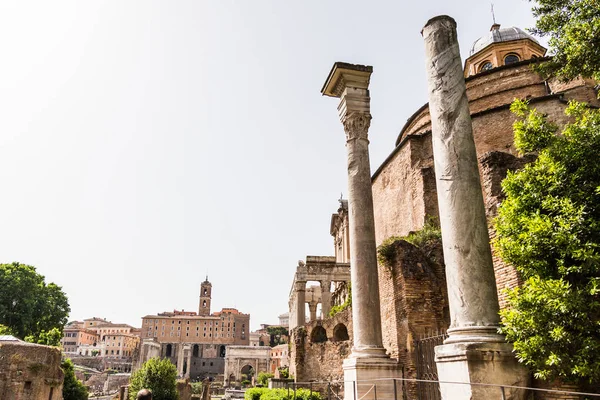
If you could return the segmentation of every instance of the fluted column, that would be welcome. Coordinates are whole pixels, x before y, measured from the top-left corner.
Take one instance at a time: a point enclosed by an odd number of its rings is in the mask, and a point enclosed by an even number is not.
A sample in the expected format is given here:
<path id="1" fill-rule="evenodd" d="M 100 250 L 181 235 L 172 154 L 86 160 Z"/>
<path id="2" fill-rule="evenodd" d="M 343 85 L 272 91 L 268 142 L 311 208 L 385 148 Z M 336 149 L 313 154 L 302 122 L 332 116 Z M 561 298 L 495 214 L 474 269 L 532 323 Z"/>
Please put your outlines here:
<path id="1" fill-rule="evenodd" d="M 305 296 L 306 286 L 306 281 L 295 281 L 296 301 L 296 316 L 297 326 L 301 326 L 305 324 L 306 320 L 305 307 L 306 300 Z"/>
<path id="2" fill-rule="evenodd" d="M 323 94 L 340 98 L 338 111 L 346 136 L 350 241 L 350 254 L 352 293 L 353 343 L 352 356 L 356 358 L 365 357 L 386 357 L 382 342 L 379 290 L 373 205 L 368 144 L 368 131 L 371 121 L 369 92 L 368 88 L 372 67 L 342 63 L 336 63 L 333 68 L 322 91 Z"/>
<path id="3" fill-rule="evenodd" d="M 499 325 L 499 306 L 477 158 L 465 83 L 457 38 L 455 21 L 451 17 L 442 16 L 429 20 L 422 32 L 426 47 L 426 65 L 429 87 L 429 108 L 432 126 L 432 140 L 438 200 L 451 319 L 449 337 L 445 343 L 462 342 L 503 342 L 505 338 L 497 333 Z"/>
<path id="4" fill-rule="evenodd" d="M 319 282 L 321 287 L 321 310 L 323 318 L 327 318 L 329 314 L 331 307 L 331 302 L 332 294 L 330 290 L 331 286 L 331 281 L 324 280 Z"/>

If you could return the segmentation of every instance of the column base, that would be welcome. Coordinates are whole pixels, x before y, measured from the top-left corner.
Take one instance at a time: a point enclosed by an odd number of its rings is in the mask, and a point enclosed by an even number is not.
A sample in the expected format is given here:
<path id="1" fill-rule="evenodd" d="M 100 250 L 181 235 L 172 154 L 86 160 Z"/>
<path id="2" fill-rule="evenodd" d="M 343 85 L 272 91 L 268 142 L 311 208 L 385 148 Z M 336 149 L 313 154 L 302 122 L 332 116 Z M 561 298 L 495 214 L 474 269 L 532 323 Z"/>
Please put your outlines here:
<path id="1" fill-rule="evenodd" d="M 512 351 L 513 347 L 508 343 L 494 343 L 468 342 L 439 345 L 435 349 L 435 357 L 439 380 L 449 382 L 480 383 L 499 385 L 508 385 L 526 387 L 530 381 L 529 371 L 518 362 Z M 440 383 L 441 396 L 443 400 L 488 400 L 494 398 L 503 398 L 499 387 L 452 383 Z M 526 400 L 527 390 L 520 389 L 504 388 L 505 400 Z"/>
<path id="2" fill-rule="evenodd" d="M 344 379 L 344 400 L 359 400 L 392 399 L 402 399 L 402 380 L 393 381 L 393 378 L 402 378 L 401 368 L 397 361 L 386 357 L 355 357 L 351 356 L 343 361 Z"/>

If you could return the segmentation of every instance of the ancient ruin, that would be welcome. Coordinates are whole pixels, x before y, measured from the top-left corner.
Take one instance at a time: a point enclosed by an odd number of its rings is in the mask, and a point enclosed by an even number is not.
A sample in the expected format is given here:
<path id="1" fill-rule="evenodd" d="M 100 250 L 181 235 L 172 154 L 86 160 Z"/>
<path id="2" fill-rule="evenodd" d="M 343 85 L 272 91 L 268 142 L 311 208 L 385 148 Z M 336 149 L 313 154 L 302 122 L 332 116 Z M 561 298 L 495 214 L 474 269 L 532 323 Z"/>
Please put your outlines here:
<path id="1" fill-rule="evenodd" d="M 451 310 L 447 294 L 444 258 L 440 239 L 418 247 L 401 239 L 421 231 L 429 221 L 440 222 L 440 216 L 449 217 L 439 204 L 432 138 L 432 114 L 427 103 L 414 112 L 403 126 L 389 155 L 370 178 L 373 201 L 375 243 L 378 247 L 392 239 L 390 262 L 378 267 L 382 343 L 387 353 L 402 366 L 405 378 L 438 379 L 433 350 L 444 338 L 439 334 L 449 328 Z M 567 121 L 564 110 L 569 100 L 585 101 L 594 106 L 600 106 L 594 80 L 579 79 L 566 83 L 553 79 L 545 80 L 532 69 L 532 64 L 543 62 L 546 50 L 532 37 L 517 27 L 502 28 L 495 23 L 489 32 L 475 41 L 466 60 L 459 73 L 454 72 L 454 78 L 460 75 L 465 87 L 462 118 L 470 117 L 475 153 L 471 152 L 471 161 L 476 160 L 484 206 L 484 219 L 479 209 L 478 248 L 496 235 L 489 223 L 502 199 L 500 183 L 508 171 L 515 170 L 530 162 L 532 157 L 520 157 L 514 148 L 512 124 L 515 118 L 510 112 L 509 107 L 514 98 L 527 98 L 531 105 L 560 125 Z M 331 320 L 324 313 L 322 319 L 294 325 L 290 364 L 315 366 L 310 371 L 297 367 L 297 379 L 326 380 L 342 374 L 338 360 L 320 355 L 332 352 Z M 495 291 L 501 309 L 507 302 L 503 289 L 518 286 L 522 279 L 513 267 L 504 263 L 492 252 L 493 284 L 489 268 L 483 274 L 487 276 L 485 298 L 493 300 Z M 336 263 L 348 263 L 350 259 L 350 224 L 343 210 L 331 220 Z M 341 74 L 344 64 L 338 64 L 340 70 L 327 81 L 337 81 L 337 85 L 328 85 L 332 93 L 343 93 L 346 84 L 355 85 L 367 71 L 351 71 Z M 494 311 L 484 310 L 479 318 L 488 339 L 498 338 L 492 326 L 497 323 L 497 306 L 491 306 Z M 366 86 L 363 78 L 362 91 L 350 90 L 350 107 L 362 104 L 362 113 L 366 112 Z M 471 326 L 469 320 L 480 311 L 456 311 L 456 327 Z M 409 396 L 417 397 L 425 389 L 440 393 L 434 386 L 408 384 L 405 388 Z M 319 326 L 326 330 L 327 342 L 311 343 L 312 331 Z M 345 311 L 347 318 L 343 322 L 352 337 L 353 317 Z M 342 118 L 347 109 L 346 103 L 342 102 L 339 107 Z M 333 289 L 332 304 L 342 304 Z M 361 125 L 364 131 L 369 119 L 363 115 Z M 471 332 L 455 330 L 453 336 Z M 484 258 L 489 266 L 490 258 L 488 253 Z M 357 169 L 360 164 L 352 163 L 352 167 Z M 291 310 L 299 309 L 296 302 Z M 472 166 L 470 180 L 474 179 Z M 339 349 L 341 355 L 347 350 Z M 342 318 L 343 313 L 333 318 Z"/>
<path id="2" fill-rule="evenodd" d="M 61 361 L 61 354 L 59 349 L 55 347 L 45 346 L 24 342 L 12 336 L 0 336 L 0 394 L 2 399 L 40 399 L 57 400 L 62 399 L 62 390 L 64 374 L 60 367 Z"/>
<path id="3" fill-rule="evenodd" d="M 256 378 L 259 372 L 264 372 L 269 370 L 271 348 L 268 346 L 228 346 L 226 351 L 224 369 L 225 383 L 225 387 L 236 386 L 240 386 L 243 381 L 246 380 L 251 381 Z"/>

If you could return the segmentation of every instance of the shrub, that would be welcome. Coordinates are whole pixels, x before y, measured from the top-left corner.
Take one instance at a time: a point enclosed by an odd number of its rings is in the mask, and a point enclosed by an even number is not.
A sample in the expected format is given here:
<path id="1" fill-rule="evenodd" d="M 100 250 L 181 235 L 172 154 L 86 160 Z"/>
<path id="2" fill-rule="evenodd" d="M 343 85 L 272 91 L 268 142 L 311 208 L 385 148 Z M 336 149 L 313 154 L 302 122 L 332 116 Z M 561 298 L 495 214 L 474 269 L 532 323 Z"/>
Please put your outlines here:
<path id="1" fill-rule="evenodd" d="M 259 372 L 257 380 L 259 384 L 260 384 L 266 387 L 268 385 L 268 381 L 269 379 L 274 377 L 274 374 L 270 373 L 263 372 Z"/>
<path id="2" fill-rule="evenodd" d="M 312 396 L 310 390 L 306 389 L 297 389 L 294 396 L 294 392 L 290 387 L 290 390 L 284 389 L 253 388 L 247 390 L 245 393 L 245 400 L 293 400 L 295 398 L 299 400 L 321 400 L 321 396 L 319 392 L 312 392 Z M 287 396 L 289 391 L 289 397 Z"/>
<path id="3" fill-rule="evenodd" d="M 432 217 L 428 217 L 422 229 L 414 232 L 410 232 L 407 236 L 400 237 L 394 236 L 385 239 L 377 249 L 377 258 L 380 265 L 390 268 L 394 259 L 396 251 L 394 245 L 397 241 L 403 240 L 412 244 L 417 247 L 421 248 L 431 243 L 441 240 L 441 231 L 437 219 Z"/>
<path id="4" fill-rule="evenodd" d="M 176 367 L 167 359 L 152 358 L 143 364 L 141 368 L 132 374 L 130 381 L 129 396 L 130 400 L 135 400 L 138 391 L 142 389 L 151 389 L 153 396 L 153 400 L 178 400 L 178 394 L 176 386 L 177 372 Z"/>
<path id="5" fill-rule="evenodd" d="M 495 245 L 504 261 L 514 265 L 526 282 L 521 287 L 509 291 L 509 308 L 502 311 L 503 332 L 513 344 L 518 359 L 531 368 L 536 378 L 552 381 L 556 379 L 578 383 L 600 384 L 600 337 L 598 329 L 600 317 L 600 165 L 597 158 L 600 147 L 600 111 L 588 108 L 578 103 L 571 103 L 565 112 L 573 119 L 557 136 L 557 127 L 549 122 L 543 114 L 529 108 L 526 102 L 516 100 L 510 108 L 518 117 L 514 125 L 516 146 L 520 153 L 537 153 L 537 159 L 521 170 L 510 173 L 501 184 L 506 197 L 499 208 L 495 224 L 497 235 Z"/>

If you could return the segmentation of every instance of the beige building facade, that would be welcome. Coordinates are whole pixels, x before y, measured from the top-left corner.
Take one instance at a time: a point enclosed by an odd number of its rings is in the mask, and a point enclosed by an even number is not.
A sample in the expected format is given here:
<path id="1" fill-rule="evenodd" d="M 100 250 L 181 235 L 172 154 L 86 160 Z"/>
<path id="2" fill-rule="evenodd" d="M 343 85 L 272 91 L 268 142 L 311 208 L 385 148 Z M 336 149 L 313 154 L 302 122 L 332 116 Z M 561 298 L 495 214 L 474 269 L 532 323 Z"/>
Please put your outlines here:
<path id="1" fill-rule="evenodd" d="M 202 379 L 207 376 L 215 376 L 223 373 L 226 350 L 228 346 L 248 346 L 250 342 L 250 334 L 249 329 L 250 315 L 242 313 L 234 308 L 224 308 L 220 311 L 211 313 L 212 284 L 207 279 L 200 286 L 199 312 L 178 310 L 143 316 L 141 332 L 142 346 L 138 366 L 154 355 L 171 360 L 177 367 L 180 376 L 195 379 Z"/>

